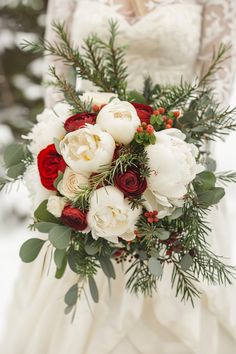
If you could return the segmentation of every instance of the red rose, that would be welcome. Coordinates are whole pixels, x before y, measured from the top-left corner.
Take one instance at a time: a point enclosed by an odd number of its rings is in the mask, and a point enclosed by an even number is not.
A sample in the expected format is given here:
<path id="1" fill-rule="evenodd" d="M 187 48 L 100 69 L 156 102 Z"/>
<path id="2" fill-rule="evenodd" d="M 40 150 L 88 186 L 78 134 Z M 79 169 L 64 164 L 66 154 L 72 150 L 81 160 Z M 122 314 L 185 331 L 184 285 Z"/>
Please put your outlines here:
<path id="1" fill-rule="evenodd" d="M 61 218 L 64 224 L 76 230 L 77 231 L 82 231 L 86 229 L 87 225 L 87 214 L 86 212 L 82 212 L 80 209 L 71 207 L 72 206 L 67 206 L 63 209 Z"/>
<path id="2" fill-rule="evenodd" d="M 96 122 L 97 113 L 93 113 L 83 112 L 84 113 L 79 113 L 74 115 L 66 120 L 64 127 L 67 132 L 72 132 L 79 129 L 79 128 L 83 127 L 86 123 L 94 125 Z"/>
<path id="3" fill-rule="evenodd" d="M 56 189 L 53 184 L 55 180 L 58 176 L 58 171 L 64 172 L 65 168 L 66 168 L 66 164 L 61 155 L 60 156 L 56 150 L 56 149 L 54 144 L 50 144 L 52 145 L 49 145 L 38 154 L 37 159 L 39 173 L 42 185 L 47 189 L 50 190 L 56 190 Z"/>
<path id="4" fill-rule="evenodd" d="M 147 187 L 147 183 L 145 178 L 141 177 L 139 172 L 138 170 L 129 168 L 125 173 L 117 173 L 114 178 L 114 183 L 116 187 L 124 193 L 125 197 L 137 197 L 141 195 L 146 189 Z"/>
<path id="5" fill-rule="evenodd" d="M 137 103 L 135 102 L 131 102 L 133 106 L 134 106 L 141 121 L 141 123 L 146 122 L 144 123 L 150 124 L 150 117 L 153 113 L 153 108 L 151 106 L 144 104 Z"/>

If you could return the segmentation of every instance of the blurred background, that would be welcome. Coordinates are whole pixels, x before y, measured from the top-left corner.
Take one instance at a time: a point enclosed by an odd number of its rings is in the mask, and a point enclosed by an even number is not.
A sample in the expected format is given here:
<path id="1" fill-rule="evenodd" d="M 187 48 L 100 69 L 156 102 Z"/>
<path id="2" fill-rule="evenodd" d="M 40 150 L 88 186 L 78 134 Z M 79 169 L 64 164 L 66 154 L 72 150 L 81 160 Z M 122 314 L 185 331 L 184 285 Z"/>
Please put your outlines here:
<path id="1" fill-rule="evenodd" d="M 35 120 L 36 116 L 43 108 L 42 62 L 43 58 L 38 55 L 32 55 L 21 50 L 21 44 L 24 39 L 34 41 L 44 35 L 45 19 L 47 0 L 0 0 L 0 175 L 4 173 L 4 168 L 2 160 L 3 147 L 22 136 L 30 127 Z M 14 283 L 20 267 L 19 248 L 25 239 L 29 237 L 28 225 L 30 216 L 30 201 L 24 184 L 15 183 L 4 189 L 0 194 L 0 280 L 1 288 L 0 315 L 0 337 L 1 337 L 8 306 L 14 298 Z M 224 143 L 225 158 L 220 162 L 219 170 L 236 169 L 236 160 L 234 156 L 235 152 L 231 152 L 232 140 L 236 140 L 236 134 L 232 134 L 226 141 L 219 144 L 219 149 Z M 232 94 L 231 105 L 236 104 L 236 84 Z"/>
<path id="2" fill-rule="evenodd" d="M 36 114 L 43 109 L 42 65 L 43 58 L 38 55 L 32 55 L 21 50 L 21 44 L 24 39 L 34 41 L 43 36 L 45 24 L 45 16 L 47 4 L 47 0 L 0 0 L 0 175 L 4 173 L 4 167 L 2 161 L 2 155 L 4 147 L 15 139 L 20 139 L 21 135 L 26 132 L 35 120 Z M 0 240 L 0 282 L 2 286 L 0 308 L 0 336 L 2 332 L 8 304 L 14 296 L 14 282 L 16 278 L 20 264 L 18 254 L 20 245 L 29 235 L 27 228 L 30 211 L 30 203 L 25 186 L 21 183 L 15 183 L 0 193 Z"/>

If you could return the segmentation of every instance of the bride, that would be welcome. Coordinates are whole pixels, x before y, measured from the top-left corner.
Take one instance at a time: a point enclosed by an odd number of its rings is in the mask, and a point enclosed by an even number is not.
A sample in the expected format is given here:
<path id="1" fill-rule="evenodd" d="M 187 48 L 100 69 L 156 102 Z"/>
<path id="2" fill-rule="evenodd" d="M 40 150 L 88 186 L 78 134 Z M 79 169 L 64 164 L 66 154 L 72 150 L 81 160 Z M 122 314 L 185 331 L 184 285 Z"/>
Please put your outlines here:
<path id="1" fill-rule="evenodd" d="M 69 269 L 61 282 L 55 279 L 53 266 L 42 274 L 42 266 L 44 255 L 42 250 L 40 257 L 31 265 L 23 264 L 15 290 L 1 353 L 8 354 L 158 354 L 206 354 L 235 354 L 236 340 L 236 308 L 234 296 L 236 287 L 223 288 L 202 286 L 203 295 L 194 309 L 188 304 L 181 303 L 169 289 L 168 275 L 159 285 L 157 294 L 150 298 L 137 297 L 125 291 L 124 276 L 118 265 L 116 269 L 118 279 L 112 284 L 111 295 L 105 277 L 102 273 L 98 274 L 97 280 L 100 296 L 100 304 L 94 304 L 86 291 L 79 301 L 73 324 L 70 315 L 65 317 L 63 297 L 65 293 L 74 282 L 75 275 Z M 182 75 L 185 80 L 192 80 L 199 72 L 203 64 L 207 67 L 214 48 L 223 42 L 232 42 L 234 38 L 234 22 L 236 14 L 236 4 L 234 0 L 74 0 L 50 0 L 48 9 L 46 37 L 51 41 L 56 40 L 49 24 L 56 19 L 65 22 L 75 44 L 80 42 L 93 30 L 106 37 L 109 18 L 117 19 L 119 23 L 121 42 L 127 45 L 127 62 L 129 70 L 129 88 L 141 88 L 142 76 L 149 73 L 155 83 L 178 83 Z M 234 46 L 231 55 L 215 79 L 214 83 L 217 94 L 224 103 L 228 102 L 231 92 L 235 67 Z M 228 255 L 233 236 L 226 229 L 225 215 L 219 209 L 213 217 L 215 228 L 212 242 L 214 247 L 219 253 Z M 58 94 L 51 89 L 46 91 L 46 105 L 52 107 L 59 98 Z M 50 64 L 56 65 L 58 73 L 65 75 L 67 68 L 50 57 L 47 60 L 45 68 Z M 90 84 L 82 82 L 82 90 L 91 90 Z"/>

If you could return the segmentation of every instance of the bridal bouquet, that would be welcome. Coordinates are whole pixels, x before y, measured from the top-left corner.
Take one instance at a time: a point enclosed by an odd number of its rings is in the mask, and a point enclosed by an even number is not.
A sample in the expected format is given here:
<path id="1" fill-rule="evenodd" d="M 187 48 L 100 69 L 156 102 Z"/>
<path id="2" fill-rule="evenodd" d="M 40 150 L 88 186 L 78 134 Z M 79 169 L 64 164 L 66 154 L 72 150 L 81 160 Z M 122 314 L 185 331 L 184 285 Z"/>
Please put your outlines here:
<path id="1" fill-rule="evenodd" d="M 16 143 L 7 147 L 4 157 L 8 175 L 1 179 L 1 187 L 15 179 L 24 178 L 35 200 L 39 200 L 30 227 L 47 236 L 27 240 L 21 247 L 20 256 L 24 262 L 33 262 L 40 252 L 52 249 L 56 270 L 55 278 L 61 278 L 67 266 L 78 275 L 78 280 L 65 294 L 66 312 L 72 310 L 87 281 L 95 303 L 99 298 L 96 277 L 100 267 L 109 280 L 116 278 L 114 263 L 126 265 L 127 288 L 132 292 L 150 295 L 155 291 L 167 265 L 172 266 L 171 286 L 176 288 L 176 293 L 183 300 L 193 300 L 199 293 L 197 282 L 204 280 L 213 285 L 230 283 L 235 274 L 235 268 L 223 263 L 222 259 L 211 251 L 207 238 L 212 228 L 207 221 L 207 215 L 226 193 L 221 183 L 236 181 L 236 175 L 232 172 L 215 172 L 216 165 L 209 152 L 206 143 L 228 133 L 236 127 L 235 119 L 236 109 L 222 109 L 209 85 L 212 76 L 222 62 L 226 49 L 223 45 L 213 56 L 212 63 L 208 71 L 193 83 L 180 82 L 177 86 L 161 86 L 153 83 L 151 77 L 145 77 L 143 91 L 130 91 L 127 84 L 127 72 L 124 48 L 116 45 L 117 23 L 110 22 L 110 36 L 107 42 L 95 35 L 91 35 L 84 43 L 83 48 L 77 48 L 72 45 L 63 25 L 56 23 L 54 28 L 58 35 L 58 43 L 43 41 L 37 44 L 26 43 L 33 50 L 42 50 L 63 60 L 82 79 L 90 80 L 95 86 L 94 92 L 79 92 L 68 78 L 59 76 L 54 67 L 49 68 L 53 79 L 51 83 L 64 94 L 64 102 L 58 102 L 53 109 L 46 109 L 37 118 L 37 122 L 22 143 Z"/>

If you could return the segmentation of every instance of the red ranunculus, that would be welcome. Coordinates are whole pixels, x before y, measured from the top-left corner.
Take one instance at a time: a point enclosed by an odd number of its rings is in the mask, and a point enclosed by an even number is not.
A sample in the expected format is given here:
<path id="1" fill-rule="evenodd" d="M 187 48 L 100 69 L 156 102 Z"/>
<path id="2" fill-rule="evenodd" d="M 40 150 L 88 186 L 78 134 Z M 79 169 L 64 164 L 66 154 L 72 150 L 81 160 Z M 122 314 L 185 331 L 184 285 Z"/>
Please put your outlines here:
<path id="1" fill-rule="evenodd" d="M 96 122 L 97 113 L 93 113 L 83 112 L 84 113 L 79 113 L 74 115 L 66 120 L 64 127 L 67 132 L 72 132 L 79 129 L 84 126 L 85 126 L 86 123 L 94 125 Z"/>
<path id="2" fill-rule="evenodd" d="M 117 173 L 114 178 L 114 183 L 117 188 L 124 193 L 125 197 L 137 197 L 141 195 L 146 189 L 147 187 L 147 183 L 145 178 L 141 177 L 139 171 L 135 169 L 130 168 L 124 173 Z"/>
<path id="3" fill-rule="evenodd" d="M 54 144 L 50 144 L 52 145 L 49 145 L 39 153 L 37 157 L 38 167 L 40 177 L 42 185 L 47 189 L 50 190 L 56 190 L 56 189 L 53 184 L 55 180 L 58 176 L 58 171 L 64 172 L 66 165 L 65 161 L 64 161 L 62 156 L 57 153 L 59 152 L 57 152 Z"/>
<path id="4" fill-rule="evenodd" d="M 80 210 L 81 209 L 71 207 L 70 204 L 63 209 L 61 219 L 64 224 L 76 230 L 77 231 L 82 231 L 86 229 L 87 225 L 87 213 Z"/>
<path id="5" fill-rule="evenodd" d="M 153 108 L 151 106 L 144 104 L 133 102 L 131 102 L 133 106 L 134 106 L 141 121 L 141 123 L 146 122 L 144 123 L 150 124 L 150 117 L 153 113 Z"/>

